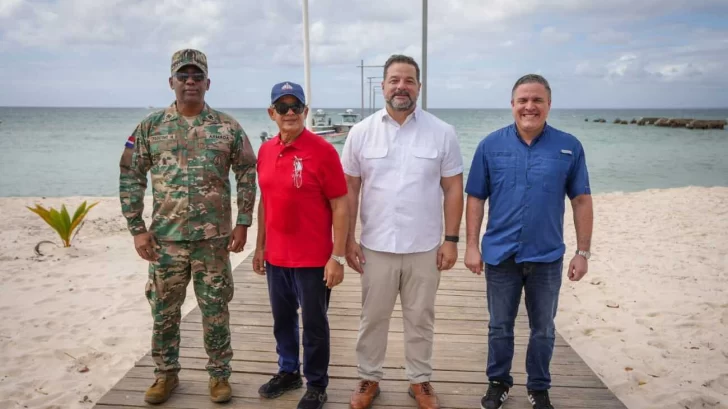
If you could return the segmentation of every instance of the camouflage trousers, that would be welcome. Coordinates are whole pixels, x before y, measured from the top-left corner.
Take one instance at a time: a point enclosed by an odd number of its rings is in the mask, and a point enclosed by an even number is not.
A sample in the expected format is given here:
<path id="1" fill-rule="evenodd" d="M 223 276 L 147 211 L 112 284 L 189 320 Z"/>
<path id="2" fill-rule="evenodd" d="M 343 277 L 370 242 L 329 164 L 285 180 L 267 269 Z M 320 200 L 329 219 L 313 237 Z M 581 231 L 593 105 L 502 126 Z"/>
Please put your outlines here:
<path id="1" fill-rule="evenodd" d="M 160 256 L 158 260 L 150 263 L 148 280 L 145 291 L 153 315 L 152 356 L 156 365 L 155 376 L 160 377 L 179 372 L 181 368 L 179 362 L 181 307 L 185 299 L 188 284 L 192 279 L 197 302 L 202 316 L 204 345 L 209 358 L 206 368 L 211 376 L 227 378 L 231 374 L 230 363 L 233 354 L 230 335 L 228 303 L 232 298 L 234 293 L 229 254 L 227 248 L 229 237 L 198 241 L 186 241 L 158 242 L 161 248 L 157 250 Z"/>

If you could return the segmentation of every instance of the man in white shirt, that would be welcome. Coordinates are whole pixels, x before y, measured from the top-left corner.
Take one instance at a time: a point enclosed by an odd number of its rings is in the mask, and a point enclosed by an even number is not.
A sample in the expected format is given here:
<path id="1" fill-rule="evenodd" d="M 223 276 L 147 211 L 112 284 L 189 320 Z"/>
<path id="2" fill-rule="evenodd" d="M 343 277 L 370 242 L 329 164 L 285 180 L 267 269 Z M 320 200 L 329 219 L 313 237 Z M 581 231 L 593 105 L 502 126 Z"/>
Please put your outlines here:
<path id="1" fill-rule="evenodd" d="M 360 380 L 351 397 L 350 408 L 355 409 L 369 408 L 380 391 L 379 383 L 383 375 L 382 368 L 385 357 L 390 319 L 398 293 L 401 299 L 404 327 L 406 374 L 410 382 L 409 395 L 416 399 L 419 409 L 438 409 L 440 404 L 430 383 L 435 299 L 442 271 L 452 268 L 458 257 L 457 245 L 463 208 L 463 162 L 454 127 L 415 106 L 420 90 L 420 70 L 413 58 L 395 54 L 385 63 L 382 87 L 386 103 L 385 108 L 364 119 L 350 130 L 342 155 L 342 162 L 349 188 L 349 202 L 352 215 L 347 250 L 348 265 L 360 273 L 362 286 L 362 311 L 357 345 L 358 373 Z M 361 192 L 361 244 L 357 244 L 354 236 Z M 443 242 L 443 213 L 445 238 Z"/>

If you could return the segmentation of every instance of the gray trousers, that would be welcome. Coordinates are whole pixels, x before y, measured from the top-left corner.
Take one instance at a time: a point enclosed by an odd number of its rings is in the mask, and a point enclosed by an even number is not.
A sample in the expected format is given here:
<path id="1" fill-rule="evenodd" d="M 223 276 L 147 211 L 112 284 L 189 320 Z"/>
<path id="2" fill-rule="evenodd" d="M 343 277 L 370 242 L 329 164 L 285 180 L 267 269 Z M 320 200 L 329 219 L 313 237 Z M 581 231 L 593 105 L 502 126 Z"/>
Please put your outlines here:
<path id="1" fill-rule="evenodd" d="M 362 310 L 356 350 L 358 362 L 358 373 L 360 378 L 379 382 L 383 376 L 382 369 L 386 353 L 390 320 L 398 294 L 402 307 L 404 334 L 404 346 L 406 366 L 406 376 L 412 384 L 430 381 L 432 370 L 431 362 L 435 313 L 435 300 L 440 281 L 440 273 L 437 268 L 437 248 L 424 253 L 400 254 L 378 252 L 362 248 L 366 262 L 361 276 L 362 294 Z"/>

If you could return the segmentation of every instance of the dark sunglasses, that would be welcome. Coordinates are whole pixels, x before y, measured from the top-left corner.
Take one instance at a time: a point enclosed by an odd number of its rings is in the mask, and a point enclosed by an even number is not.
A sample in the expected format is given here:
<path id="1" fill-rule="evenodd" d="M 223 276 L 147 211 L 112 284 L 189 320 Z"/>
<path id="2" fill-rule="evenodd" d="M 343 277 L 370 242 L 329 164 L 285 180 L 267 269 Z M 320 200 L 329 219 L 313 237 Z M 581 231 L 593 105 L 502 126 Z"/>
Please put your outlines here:
<path id="1" fill-rule="evenodd" d="M 189 78 L 192 78 L 195 82 L 199 82 L 203 81 L 206 77 L 204 73 L 190 73 L 178 72 L 174 74 L 174 77 L 178 79 L 178 81 L 182 82 L 186 82 Z"/>
<path id="2" fill-rule="evenodd" d="M 296 115 L 302 114 L 306 106 L 300 102 L 296 102 L 291 104 L 280 102 L 273 104 L 276 111 L 279 115 L 284 115 L 288 113 L 291 108 Z"/>

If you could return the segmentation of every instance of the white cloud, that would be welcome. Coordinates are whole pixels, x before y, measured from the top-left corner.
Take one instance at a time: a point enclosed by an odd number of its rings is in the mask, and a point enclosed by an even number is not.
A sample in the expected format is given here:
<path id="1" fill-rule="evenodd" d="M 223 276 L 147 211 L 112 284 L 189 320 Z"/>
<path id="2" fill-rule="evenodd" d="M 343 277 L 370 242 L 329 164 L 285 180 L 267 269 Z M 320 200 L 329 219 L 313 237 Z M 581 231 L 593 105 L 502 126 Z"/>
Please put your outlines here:
<path id="1" fill-rule="evenodd" d="M 0 19 L 5 18 L 9 18 L 13 16 L 14 12 L 20 9 L 23 4 L 23 0 L 0 0 Z"/>
<path id="2" fill-rule="evenodd" d="M 701 82 L 728 87 L 723 71 L 728 64 L 728 32 L 702 27 L 698 17 L 679 26 L 667 27 L 657 17 L 671 13 L 687 17 L 696 10 L 716 15 L 728 9 L 726 0 L 615 0 L 608 2 L 586 2 L 582 0 L 440 0 L 429 2 L 428 41 L 428 95 L 462 95 L 475 90 L 490 89 L 488 94 L 509 93 L 513 81 L 523 73 L 541 71 L 551 80 L 646 82 L 656 83 Z M 208 54 L 212 73 L 226 74 L 238 81 L 237 90 L 256 90 L 278 71 L 293 79 L 302 75 L 303 47 L 301 0 L 106 0 L 0 0 L 0 49 L 4 55 L 28 56 L 38 49 L 45 59 L 0 58 L 0 68 L 12 70 L 19 79 L 35 80 L 38 72 L 51 68 L 75 73 L 85 69 L 103 72 L 99 78 L 116 78 L 132 69 L 140 76 L 161 71 L 174 50 L 185 47 L 201 48 Z M 309 0 L 312 77 L 322 77 L 326 84 L 314 84 L 317 95 L 336 95 L 342 84 L 359 84 L 359 62 L 382 64 L 392 53 L 405 53 L 421 61 L 421 2 L 382 0 Z M 381 68 L 366 69 L 365 76 L 381 75 Z M 551 25 L 542 28 L 544 20 Z"/>
<path id="3" fill-rule="evenodd" d="M 699 67 L 691 63 L 684 63 L 680 64 L 667 64 L 658 66 L 654 68 L 654 71 L 668 81 L 699 76 L 703 73 Z"/>
<path id="4" fill-rule="evenodd" d="M 597 65 L 592 62 L 588 61 L 581 61 L 576 65 L 575 69 L 575 73 L 580 76 L 592 78 L 598 78 L 606 76 L 607 72 L 606 68 L 602 66 Z"/>
<path id="5" fill-rule="evenodd" d="M 81 48 L 102 46 L 111 47 L 120 47 L 127 46 L 160 48 L 168 52 L 181 45 L 186 44 L 201 46 L 207 44 L 210 36 L 220 31 L 223 23 L 221 2 L 214 0 L 159 0 L 153 5 L 143 0 L 59 0 L 55 2 L 34 3 L 3 29 L 8 40 L 24 47 L 34 47 L 56 49 L 61 46 L 68 46 Z"/>
<path id="6" fill-rule="evenodd" d="M 611 75 L 619 76 L 623 76 L 631 71 L 635 71 L 634 68 L 639 66 L 639 62 L 637 56 L 633 54 L 626 54 L 621 56 L 616 60 L 608 64 L 608 73 Z"/>

